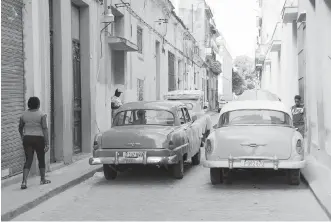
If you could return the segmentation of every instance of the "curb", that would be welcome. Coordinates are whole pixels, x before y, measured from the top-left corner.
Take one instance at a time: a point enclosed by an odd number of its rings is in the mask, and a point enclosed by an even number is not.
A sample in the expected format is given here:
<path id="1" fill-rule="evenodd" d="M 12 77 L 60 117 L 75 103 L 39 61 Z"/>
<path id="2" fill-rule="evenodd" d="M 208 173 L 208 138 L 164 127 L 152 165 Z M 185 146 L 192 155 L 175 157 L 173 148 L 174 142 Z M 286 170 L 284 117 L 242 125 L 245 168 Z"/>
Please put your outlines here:
<path id="1" fill-rule="evenodd" d="M 301 171 L 302 177 L 302 178 L 304 181 L 308 186 L 310 190 L 321 207 L 326 214 L 327 216 L 330 220 L 331 222 L 331 209 L 329 209 L 326 205 L 322 199 L 321 201 L 320 193 L 319 195 L 316 191 L 309 182 L 309 181 L 308 177 L 304 171 L 304 170 Z"/>
<path id="2" fill-rule="evenodd" d="M 32 201 L 25 204 L 24 204 L 16 209 L 8 212 L 1 215 L 1 221 L 7 221 L 11 220 L 19 215 L 20 215 L 28 211 L 56 195 L 61 193 L 74 186 L 92 177 L 94 174 L 102 169 L 102 167 L 100 167 L 82 175 L 81 176 L 62 185 L 56 188 L 55 188 L 42 196 L 38 197 Z"/>

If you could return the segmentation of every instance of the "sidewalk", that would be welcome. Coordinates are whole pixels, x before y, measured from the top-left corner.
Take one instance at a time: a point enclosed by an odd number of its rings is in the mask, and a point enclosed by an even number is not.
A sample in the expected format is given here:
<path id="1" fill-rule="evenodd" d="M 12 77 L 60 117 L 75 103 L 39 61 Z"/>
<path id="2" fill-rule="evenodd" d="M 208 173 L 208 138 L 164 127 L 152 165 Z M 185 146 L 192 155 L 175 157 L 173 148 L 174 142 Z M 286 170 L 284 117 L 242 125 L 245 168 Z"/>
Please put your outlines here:
<path id="1" fill-rule="evenodd" d="M 302 173 L 305 179 L 308 183 L 317 200 L 319 201 L 322 207 L 323 207 L 329 218 L 331 218 L 331 166 L 327 166 L 322 164 L 318 162 L 314 156 L 310 155 L 309 154 L 306 158 L 307 162 L 306 168 L 302 169 Z"/>
<path id="2" fill-rule="evenodd" d="M 93 176 L 95 172 L 101 170 L 101 166 L 90 166 L 87 157 L 72 164 L 57 170 L 50 172 L 45 176 L 53 182 L 46 185 L 40 185 L 40 177 L 33 177 L 29 178 L 28 183 L 28 189 L 24 190 L 20 190 L 20 185 L 21 181 L 18 183 L 13 184 L 6 187 L 2 187 L 1 210 L 2 210 L 1 219 L 3 221 L 10 220 L 19 215 L 29 210 L 54 196 L 62 192 L 71 187 L 76 185 Z"/>

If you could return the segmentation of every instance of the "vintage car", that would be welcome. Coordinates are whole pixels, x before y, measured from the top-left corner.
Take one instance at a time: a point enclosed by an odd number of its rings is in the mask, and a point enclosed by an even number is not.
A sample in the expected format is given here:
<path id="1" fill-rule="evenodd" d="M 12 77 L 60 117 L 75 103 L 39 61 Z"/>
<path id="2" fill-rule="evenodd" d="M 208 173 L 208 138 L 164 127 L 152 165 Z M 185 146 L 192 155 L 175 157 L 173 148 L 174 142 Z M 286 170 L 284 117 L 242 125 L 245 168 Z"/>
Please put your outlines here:
<path id="1" fill-rule="evenodd" d="M 233 95 L 219 95 L 218 107 L 218 111 L 220 114 L 220 112 L 224 106 L 226 104 L 233 100 Z"/>
<path id="2" fill-rule="evenodd" d="M 222 182 L 231 183 L 231 172 L 235 169 L 263 169 L 286 170 L 289 184 L 297 185 L 300 183 L 300 169 L 305 166 L 303 137 L 293 126 L 290 110 L 280 101 L 255 100 L 256 101 L 235 101 L 225 105 L 220 114 L 218 124 L 214 125 L 215 130 L 210 134 L 206 141 L 205 149 L 206 160 L 203 167 L 210 168 L 210 179 L 212 184 L 216 184 Z"/>
<path id="3" fill-rule="evenodd" d="M 253 90 L 248 90 L 244 91 L 241 95 L 236 98 L 236 101 L 254 100 L 262 100 L 277 101 L 281 101 L 281 100 L 276 94 L 272 93 L 269 91 L 261 89 L 251 89 Z"/>
<path id="4" fill-rule="evenodd" d="M 137 165 L 154 165 L 159 167 L 163 166 L 170 169 L 175 178 L 180 179 L 184 177 L 184 162 L 191 159 L 193 165 L 199 165 L 201 154 L 201 138 L 199 130 L 194 124 L 197 118 L 196 116 L 190 116 L 187 107 L 182 102 L 160 101 L 153 102 L 134 102 L 125 104 L 116 112 L 112 127 L 108 130 L 95 136 L 93 147 L 93 156 L 89 161 L 90 165 L 102 164 L 105 178 L 108 180 L 115 179 L 120 171 L 135 167 Z"/>
<path id="5" fill-rule="evenodd" d="M 202 133 L 203 143 L 209 134 L 212 127 L 212 121 L 210 115 L 206 114 L 207 106 L 206 107 L 206 102 L 204 102 L 204 95 L 203 91 L 199 90 L 177 90 L 175 91 L 171 91 L 167 93 L 164 97 L 165 100 L 172 101 L 179 101 L 185 104 L 186 105 L 191 116 L 197 116 L 197 121 L 193 124 L 198 127 L 199 127 Z"/>

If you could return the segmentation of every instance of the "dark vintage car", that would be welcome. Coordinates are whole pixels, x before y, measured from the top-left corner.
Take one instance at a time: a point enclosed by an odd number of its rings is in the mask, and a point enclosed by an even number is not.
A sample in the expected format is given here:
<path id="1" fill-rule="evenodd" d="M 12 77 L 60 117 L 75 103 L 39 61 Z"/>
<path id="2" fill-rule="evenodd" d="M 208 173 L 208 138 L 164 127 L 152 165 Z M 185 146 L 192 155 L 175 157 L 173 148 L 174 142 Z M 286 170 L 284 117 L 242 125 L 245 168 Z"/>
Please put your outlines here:
<path id="1" fill-rule="evenodd" d="M 184 162 L 191 159 L 193 165 L 200 165 L 201 152 L 200 148 L 202 143 L 199 128 L 194 123 L 197 118 L 195 115 L 191 117 L 185 104 L 180 102 L 162 101 L 156 101 L 154 102 L 136 102 L 124 104 L 117 112 L 114 119 L 112 127 L 108 130 L 95 136 L 93 148 L 93 157 L 88 161 L 92 165 L 102 164 L 105 178 L 108 180 L 115 179 L 119 171 L 134 167 L 138 165 L 148 165 L 163 166 L 171 170 L 173 176 L 178 179 L 184 178 Z"/>

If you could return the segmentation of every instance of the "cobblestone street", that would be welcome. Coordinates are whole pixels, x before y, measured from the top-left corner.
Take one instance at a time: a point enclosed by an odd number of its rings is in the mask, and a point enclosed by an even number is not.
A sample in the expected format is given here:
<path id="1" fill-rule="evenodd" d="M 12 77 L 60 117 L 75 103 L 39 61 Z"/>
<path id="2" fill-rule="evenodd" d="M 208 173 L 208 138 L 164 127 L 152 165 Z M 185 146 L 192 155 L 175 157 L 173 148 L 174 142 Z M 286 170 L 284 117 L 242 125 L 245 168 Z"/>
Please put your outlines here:
<path id="1" fill-rule="evenodd" d="M 143 168 L 121 174 L 115 181 L 106 181 L 101 172 L 96 174 L 90 179 L 72 188 L 14 219 L 15 220 L 45 221 L 52 220 L 182 220 L 263 220 L 267 221 L 274 220 L 328 220 L 328 218 L 305 183 L 298 186 L 291 186 L 286 184 L 285 177 L 275 173 L 266 175 L 262 174 L 241 173 L 236 176 L 232 185 L 211 186 L 209 176 L 209 170 L 202 166 L 192 167 L 187 163 L 184 179 L 180 180 L 173 180 L 166 170 L 151 168 Z M 213 115 L 214 123 L 219 115 Z"/>

